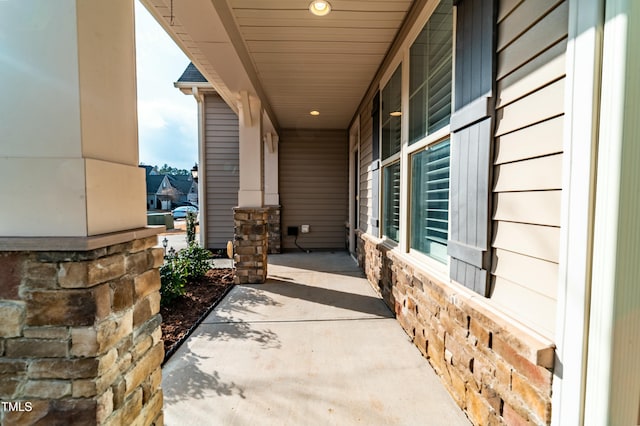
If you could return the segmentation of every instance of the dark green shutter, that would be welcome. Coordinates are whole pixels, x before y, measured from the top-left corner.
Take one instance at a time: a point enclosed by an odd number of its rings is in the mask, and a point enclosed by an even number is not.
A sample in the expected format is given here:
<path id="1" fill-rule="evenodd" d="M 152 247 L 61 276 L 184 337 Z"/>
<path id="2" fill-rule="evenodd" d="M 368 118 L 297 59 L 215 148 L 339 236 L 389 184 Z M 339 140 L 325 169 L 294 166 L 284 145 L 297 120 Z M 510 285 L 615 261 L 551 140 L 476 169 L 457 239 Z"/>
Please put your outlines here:
<path id="1" fill-rule="evenodd" d="M 450 178 L 451 185 L 450 226 L 450 236 L 448 242 L 448 253 L 451 257 L 450 274 L 452 279 L 485 296 L 489 294 L 490 244 L 491 240 L 490 227 L 492 151 L 495 72 L 495 31 L 496 13 L 495 0 L 461 0 L 456 3 L 457 11 L 455 51 L 455 89 L 454 112 L 451 118 L 451 128 L 452 132 Z"/>
<path id="2" fill-rule="evenodd" d="M 373 99 L 372 104 L 372 161 L 371 165 L 372 177 L 372 215 L 370 219 L 370 224 L 372 228 L 371 233 L 378 238 L 379 234 L 379 195 L 380 187 L 379 183 L 380 167 L 380 92 L 377 92 Z"/>

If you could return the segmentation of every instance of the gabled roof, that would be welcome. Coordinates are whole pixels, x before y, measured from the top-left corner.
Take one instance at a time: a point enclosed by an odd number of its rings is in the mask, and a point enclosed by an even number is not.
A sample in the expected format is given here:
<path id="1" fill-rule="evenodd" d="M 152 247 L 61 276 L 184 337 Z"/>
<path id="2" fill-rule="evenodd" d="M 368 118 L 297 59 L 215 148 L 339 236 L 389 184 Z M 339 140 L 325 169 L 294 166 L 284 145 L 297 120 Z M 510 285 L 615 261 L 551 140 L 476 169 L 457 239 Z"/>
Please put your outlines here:
<path id="1" fill-rule="evenodd" d="M 207 83 L 206 79 L 200 72 L 193 63 L 189 63 L 189 64 L 183 73 L 177 81 L 179 83 Z"/>
<path id="2" fill-rule="evenodd" d="M 147 193 L 150 194 L 155 194 L 160 186 L 166 175 L 153 175 L 147 174 L 146 177 L 146 183 Z"/>
<path id="3" fill-rule="evenodd" d="M 190 190 L 193 183 L 193 179 L 189 176 L 185 175 L 167 175 L 172 186 L 184 194 L 189 194 Z"/>

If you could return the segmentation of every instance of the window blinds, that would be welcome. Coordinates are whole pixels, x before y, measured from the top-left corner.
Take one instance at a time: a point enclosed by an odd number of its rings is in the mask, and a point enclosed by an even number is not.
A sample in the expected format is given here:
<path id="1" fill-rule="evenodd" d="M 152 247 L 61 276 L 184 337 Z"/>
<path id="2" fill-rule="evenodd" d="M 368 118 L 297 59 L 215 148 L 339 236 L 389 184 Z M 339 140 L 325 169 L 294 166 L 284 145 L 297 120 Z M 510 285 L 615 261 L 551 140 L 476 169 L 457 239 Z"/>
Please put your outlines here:
<path id="1" fill-rule="evenodd" d="M 453 26 L 452 5 L 451 1 L 442 0 L 436 9 L 410 49 L 410 81 L 409 144 L 414 143 L 448 124 L 451 114 L 452 64 L 452 48 Z"/>
<path id="2" fill-rule="evenodd" d="M 411 247 L 446 264 L 447 254 L 449 196 L 449 174 L 450 146 L 449 140 L 434 145 L 412 156 L 412 218 Z"/>
<path id="3" fill-rule="evenodd" d="M 383 194 L 384 204 L 383 219 L 384 217 L 383 228 L 383 234 L 387 237 L 395 241 L 399 241 L 400 209 L 400 163 L 396 162 L 383 169 L 383 180 L 384 190 Z"/>

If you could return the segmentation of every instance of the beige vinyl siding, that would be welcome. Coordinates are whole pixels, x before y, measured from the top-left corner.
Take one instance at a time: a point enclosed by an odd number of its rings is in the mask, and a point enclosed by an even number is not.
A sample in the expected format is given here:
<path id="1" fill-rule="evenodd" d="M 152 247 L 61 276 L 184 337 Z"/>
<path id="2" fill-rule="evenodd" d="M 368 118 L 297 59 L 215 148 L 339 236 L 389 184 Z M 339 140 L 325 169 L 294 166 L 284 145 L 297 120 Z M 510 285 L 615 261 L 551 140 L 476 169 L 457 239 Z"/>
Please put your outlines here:
<path id="1" fill-rule="evenodd" d="M 502 0 L 498 2 L 498 14 L 497 18 L 498 22 L 500 22 L 517 7 L 524 1 L 522 0 Z"/>
<path id="2" fill-rule="evenodd" d="M 492 288 L 491 298 L 494 303 L 520 320 L 548 337 L 554 336 L 560 231 L 560 218 L 565 68 L 565 56 L 568 25 L 568 2 L 553 0 L 504 0 L 499 3 L 497 84 L 494 171 L 494 184 Z"/>
<path id="3" fill-rule="evenodd" d="M 372 155 L 372 132 L 371 101 L 369 101 L 366 108 L 360 115 L 360 175 L 359 212 L 359 229 L 364 232 L 371 233 L 372 231 L 371 221 L 372 213 L 372 207 L 371 203 L 373 187 L 372 186 L 372 173 L 371 169 Z"/>
<path id="4" fill-rule="evenodd" d="M 550 156 L 533 158 L 522 161 L 501 164 L 494 167 L 494 191 L 498 193 L 505 191 L 531 191 L 560 189 L 561 183 L 561 174 L 562 154 L 555 154 Z"/>
<path id="5" fill-rule="evenodd" d="M 287 236 L 287 227 L 291 226 L 310 225 L 310 233 L 298 235 L 298 244 L 306 249 L 345 249 L 346 245 L 345 223 L 348 216 L 348 135 L 346 131 L 309 131 L 283 130 L 281 134 L 279 145 L 280 177 L 280 197 L 282 208 L 281 224 L 283 232 L 283 249 L 297 250 L 293 237 Z"/>
<path id="6" fill-rule="evenodd" d="M 519 223 L 518 222 L 496 221 L 496 225 L 494 229 L 493 248 L 510 251 L 534 258 L 557 263 L 559 255 L 559 228 L 550 226 Z M 536 269 L 532 269 L 528 272 L 536 273 Z"/>
<path id="7" fill-rule="evenodd" d="M 563 114 L 564 90 L 564 78 L 540 89 L 518 100 L 499 109 L 499 117 L 496 129 L 496 137 L 557 116 Z"/>
<path id="8" fill-rule="evenodd" d="M 205 95 L 205 140 L 207 208 L 207 247 L 216 249 L 225 248 L 228 241 L 233 239 L 233 209 L 238 203 L 239 177 L 239 121 L 236 115 L 218 95 Z"/>
<path id="9" fill-rule="evenodd" d="M 525 1 L 515 7 L 511 4 L 511 9 L 507 15 L 501 17 L 500 21 L 500 29 L 497 40 L 497 48 L 499 52 L 509 43 L 515 42 L 518 37 L 522 35 L 537 22 L 542 21 L 545 16 L 547 20 L 554 16 L 550 12 L 557 7 L 563 0 L 539 0 L 537 1 Z M 538 34 L 535 32 L 527 37 L 535 38 Z M 503 5 L 500 9 L 506 9 Z M 506 1 L 507 5 L 512 2 Z"/>
<path id="10" fill-rule="evenodd" d="M 548 191 L 502 192 L 496 193 L 496 205 L 501 207 L 496 212 L 494 216 L 494 220 L 522 223 L 537 224 L 556 227 L 560 226 L 561 191 Z M 540 208 L 540 206 L 545 206 L 545 208 Z"/>
<path id="11" fill-rule="evenodd" d="M 513 163 L 522 160 L 530 159 L 543 156 L 549 153 L 558 153 L 562 152 L 562 135 L 564 123 L 564 117 L 560 116 L 553 119 L 547 120 L 542 122 L 496 138 L 495 149 L 495 165 Z"/>
<path id="12" fill-rule="evenodd" d="M 568 26 L 567 22 L 568 8 L 568 0 L 562 2 L 538 22 L 530 21 L 536 16 L 515 15 L 517 9 L 533 0 L 526 0 L 500 23 L 498 30 L 499 34 L 504 31 L 505 27 L 514 16 L 518 19 L 527 20 L 521 26 L 526 31 L 512 39 L 503 41 L 502 46 L 499 50 L 498 66 L 497 71 L 499 80 L 504 77 L 562 40 L 567 38 Z M 527 28 L 527 24 L 533 24 L 531 27 Z"/>

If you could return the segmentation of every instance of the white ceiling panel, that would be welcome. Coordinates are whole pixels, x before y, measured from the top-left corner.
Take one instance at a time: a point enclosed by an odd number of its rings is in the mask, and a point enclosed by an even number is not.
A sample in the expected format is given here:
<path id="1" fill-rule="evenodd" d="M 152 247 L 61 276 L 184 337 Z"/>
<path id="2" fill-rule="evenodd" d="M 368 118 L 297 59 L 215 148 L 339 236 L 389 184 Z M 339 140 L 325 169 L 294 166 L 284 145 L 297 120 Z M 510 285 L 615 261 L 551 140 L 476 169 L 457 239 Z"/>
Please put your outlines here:
<path id="1" fill-rule="evenodd" d="M 308 9 L 310 0 L 227 0 L 258 78 L 282 128 L 325 128 L 346 129 L 413 2 L 406 0 L 329 0 L 332 6 L 331 13 L 323 17 L 313 16 Z M 317 117 L 309 116 L 310 110 L 318 110 L 321 114 Z"/>

